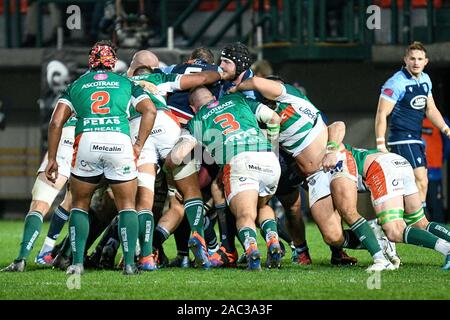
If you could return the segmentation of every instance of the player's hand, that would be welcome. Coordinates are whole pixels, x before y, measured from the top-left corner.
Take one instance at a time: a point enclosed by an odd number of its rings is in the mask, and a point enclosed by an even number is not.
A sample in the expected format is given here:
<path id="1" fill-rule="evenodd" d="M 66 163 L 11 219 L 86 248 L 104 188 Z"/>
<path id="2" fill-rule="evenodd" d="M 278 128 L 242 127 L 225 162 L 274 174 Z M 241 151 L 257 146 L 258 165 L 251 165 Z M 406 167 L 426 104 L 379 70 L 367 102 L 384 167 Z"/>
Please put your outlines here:
<path id="1" fill-rule="evenodd" d="M 55 159 L 49 159 L 45 171 L 46 178 L 53 183 L 55 183 L 58 177 L 58 165 Z"/>
<path id="2" fill-rule="evenodd" d="M 329 152 L 327 151 L 322 161 L 322 165 L 324 173 L 325 172 L 327 172 L 332 169 L 335 168 L 337 161 L 337 152 Z"/>
<path id="3" fill-rule="evenodd" d="M 135 143 L 134 145 L 133 143 L 133 150 L 135 158 L 135 160 L 138 160 L 141 152 L 142 148 L 139 144 Z"/>
<path id="4" fill-rule="evenodd" d="M 138 83 L 142 88 L 146 90 L 152 94 L 158 94 L 158 90 L 159 91 L 156 85 L 147 81 L 139 80 Z"/>

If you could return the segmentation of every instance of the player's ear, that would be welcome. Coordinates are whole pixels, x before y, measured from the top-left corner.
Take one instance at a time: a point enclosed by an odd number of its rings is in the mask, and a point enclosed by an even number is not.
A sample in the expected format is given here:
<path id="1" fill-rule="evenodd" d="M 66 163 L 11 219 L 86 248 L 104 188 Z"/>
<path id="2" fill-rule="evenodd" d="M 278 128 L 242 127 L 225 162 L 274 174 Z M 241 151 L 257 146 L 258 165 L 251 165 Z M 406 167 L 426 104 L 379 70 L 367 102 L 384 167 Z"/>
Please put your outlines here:
<path id="1" fill-rule="evenodd" d="M 425 58 L 425 61 L 424 66 L 426 66 L 428 64 L 429 60 L 428 58 Z"/>

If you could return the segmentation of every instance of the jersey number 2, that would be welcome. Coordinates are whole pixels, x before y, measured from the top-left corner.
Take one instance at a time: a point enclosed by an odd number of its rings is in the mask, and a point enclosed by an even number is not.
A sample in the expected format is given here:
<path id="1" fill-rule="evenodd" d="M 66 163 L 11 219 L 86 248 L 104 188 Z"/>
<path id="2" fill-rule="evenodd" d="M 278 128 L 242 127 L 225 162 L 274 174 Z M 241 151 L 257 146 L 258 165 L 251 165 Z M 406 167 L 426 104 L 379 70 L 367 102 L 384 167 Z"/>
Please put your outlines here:
<path id="1" fill-rule="evenodd" d="M 240 129 L 240 123 L 235 120 L 234 116 L 230 113 L 225 113 L 214 118 L 213 120 L 216 124 L 220 123 L 221 127 L 225 129 L 222 134 L 227 135 L 227 134 L 237 130 Z"/>
<path id="2" fill-rule="evenodd" d="M 92 94 L 91 97 L 92 102 L 91 107 L 92 114 L 106 114 L 110 113 L 110 108 L 108 107 L 102 107 L 109 103 L 110 99 L 110 96 L 108 92 L 104 91 L 97 91 Z"/>

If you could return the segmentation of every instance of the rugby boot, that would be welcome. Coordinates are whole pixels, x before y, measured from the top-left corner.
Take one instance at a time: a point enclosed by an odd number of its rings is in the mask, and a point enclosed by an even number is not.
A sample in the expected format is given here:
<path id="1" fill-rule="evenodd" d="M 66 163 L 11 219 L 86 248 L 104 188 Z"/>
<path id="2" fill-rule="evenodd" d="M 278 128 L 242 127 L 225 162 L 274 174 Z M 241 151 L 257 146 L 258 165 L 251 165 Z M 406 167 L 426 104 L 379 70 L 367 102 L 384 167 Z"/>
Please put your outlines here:
<path id="1" fill-rule="evenodd" d="M 158 269 L 155 260 L 155 256 L 152 254 L 149 255 L 145 257 L 142 257 L 139 261 L 139 269 L 145 271 L 154 271 Z"/>
<path id="2" fill-rule="evenodd" d="M 138 268 L 134 264 L 132 265 L 128 264 L 123 267 L 123 275 L 136 275 L 140 274 L 140 272 Z"/>
<path id="3" fill-rule="evenodd" d="M 305 251 L 298 253 L 297 251 L 293 251 L 292 254 L 291 261 L 296 264 L 303 265 L 311 265 L 312 263 L 311 256 L 310 258 L 309 250 L 305 250 Z"/>
<path id="4" fill-rule="evenodd" d="M 450 253 L 448 254 L 447 254 L 446 258 L 445 263 L 442 268 L 442 270 L 450 270 Z"/>
<path id="5" fill-rule="evenodd" d="M 261 271 L 261 254 L 257 247 L 256 243 L 251 243 L 247 250 L 246 251 L 247 269 L 253 271 Z"/>
<path id="6" fill-rule="evenodd" d="M 117 253 L 117 252 L 112 246 L 106 245 L 108 246 L 104 246 L 102 250 L 101 255 L 99 262 L 99 267 L 103 269 L 107 269 L 111 270 L 114 269 L 115 257 Z"/>
<path id="7" fill-rule="evenodd" d="M 71 262 L 71 258 L 69 257 L 64 256 L 62 253 L 60 253 L 53 259 L 52 266 L 53 264 L 53 269 L 58 268 L 64 271 L 65 270 L 70 266 Z"/>
<path id="8" fill-rule="evenodd" d="M 41 253 L 43 254 L 38 254 L 35 259 L 35 263 L 43 265 L 52 265 L 53 259 L 51 253 L 52 255 L 52 250 Z"/>
<path id="9" fill-rule="evenodd" d="M 388 260 L 385 258 L 381 259 L 375 259 L 373 264 L 366 269 L 368 272 L 377 271 L 391 270 L 395 270 L 395 266 Z"/>
<path id="10" fill-rule="evenodd" d="M 191 267 L 191 263 L 188 256 L 177 255 L 168 265 L 168 267 L 174 267 L 185 268 L 189 268 Z"/>
<path id="11" fill-rule="evenodd" d="M 269 268 L 280 268 L 281 266 L 281 248 L 280 243 L 276 236 L 272 236 L 267 243 L 267 254 L 266 267 Z"/>
<path id="12" fill-rule="evenodd" d="M 67 269 L 66 273 L 67 275 L 71 275 L 75 274 L 78 275 L 82 275 L 84 273 L 84 269 L 83 264 L 79 263 L 78 264 L 72 265 L 70 265 Z"/>
<path id="13" fill-rule="evenodd" d="M 222 246 L 212 255 L 210 256 L 209 260 L 211 263 L 212 267 L 237 267 L 236 263 L 239 257 L 237 251 L 236 249 L 235 251 L 231 253 L 227 252 L 226 248 Z"/>
<path id="14" fill-rule="evenodd" d="M 340 249 L 338 253 L 332 253 L 331 260 L 330 258 L 330 263 L 333 265 L 337 265 L 341 266 L 348 265 L 356 265 L 358 261 L 357 260 L 356 258 L 350 256 L 342 249 Z"/>
<path id="15" fill-rule="evenodd" d="M 24 272 L 25 270 L 26 264 L 25 260 L 21 259 L 23 260 L 15 260 L 8 266 L 0 270 L 0 272 Z"/>
<path id="16" fill-rule="evenodd" d="M 204 238 L 199 235 L 198 232 L 194 232 L 191 238 L 189 239 L 188 244 L 189 247 L 193 253 L 194 254 L 195 260 L 196 265 L 200 267 L 205 269 L 209 269 L 211 266 L 209 259 Z"/>

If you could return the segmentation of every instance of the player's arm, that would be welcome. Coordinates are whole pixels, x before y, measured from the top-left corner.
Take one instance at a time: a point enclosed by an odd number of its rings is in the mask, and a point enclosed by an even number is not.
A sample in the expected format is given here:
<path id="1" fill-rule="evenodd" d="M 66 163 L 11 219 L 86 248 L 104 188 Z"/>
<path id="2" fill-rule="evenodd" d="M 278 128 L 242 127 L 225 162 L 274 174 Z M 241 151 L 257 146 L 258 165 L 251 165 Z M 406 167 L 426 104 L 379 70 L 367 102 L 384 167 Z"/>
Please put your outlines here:
<path id="1" fill-rule="evenodd" d="M 172 149 L 168 156 L 167 156 L 165 161 L 164 168 L 172 170 L 176 167 L 180 165 L 185 157 L 192 151 L 197 144 L 197 141 L 187 130 L 183 129 L 182 133 L 179 139 Z"/>
<path id="2" fill-rule="evenodd" d="M 58 167 L 57 163 L 56 158 L 59 142 L 61 138 L 62 132 L 63 127 L 66 122 L 72 115 L 72 110 L 71 106 L 64 102 L 59 101 L 56 106 L 51 118 L 48 130 L 48 163 L 45 172 L 46 176 L 48 180 L 54 183 L 58 177 Z"/>
<path id="3" fill-rule="evenodd" d="M 270 100 L 275 100 L 283 94 L 283 90 L 284 86 L 280 83 L 276 81 L 254 76 L 240 83 L 236 88 L 232 88 L 229 92 L 233 92 L 237 90 L 242 91 L 256 90 L 262 94 L 266 98 Z"/>
<path id="4" fill-rule="evenodd" d="M 265 123 L 267 127 L 267 137 L 272 143 L 278 139 L 280 130 L 281 117 L 272 109 L 265 105 L 260 103 L 256 111 L 255 115 L 258 122 Z"/>
<path id="5" fill-rule="evenodd" d="M 385 142 L 385 137 L 387 126 L 387 118 L 391 113 L 395 105 L 395 103 L 384 98 L 381 95 L 378 102 L 376 117 L 375 120 L 375 132 L 377 148 L 380 151 L 384 152 L 388 152 Z"/>
<path id="6" fill-rule="evenodd" d="M 145 142 L 150 134 L 153 127 L 157 112 L 156 108 L 151 99 L 147 97 L 147 98 L 143 99 L 137 103 L 135 107 L 136 111 L 140 112 L 142 115 L 140 122 L 139 130 L 137 138 L 133 147 L 136 157 L 138 157 L 140 153 Z"/>
<path id="7" fill-rule="evenodd" d="M 213 71 L 205 71 L 201 72 L 181 75 L 180 80 L 180 90 L 187 90 L 199 86 L 212 84 L 223 79 L 224 74 L 219 72 Z"/>
<path id="8" fill-rule="evenodd" d="M 427 100 L 426 116 L 436 127 L 440 129 L 442 133 L 446 135 L 449 139 L 450 137 L 450 130 L 437 107 L 433 98 L 433 96 L 429 96 Z"/>
<path id="9" fill-rule="evenodd" d="M 335 167 L 337 162 L 336 152 L 340 150 L 343 140 L 345 136 L 346 128 L 345 123 L 341 121 L 337 121 L 332 123 L 332 124 L 328 126 L 328 140 L 324 157 L 322 161 L 322 165 L 325 172 Z"/>

